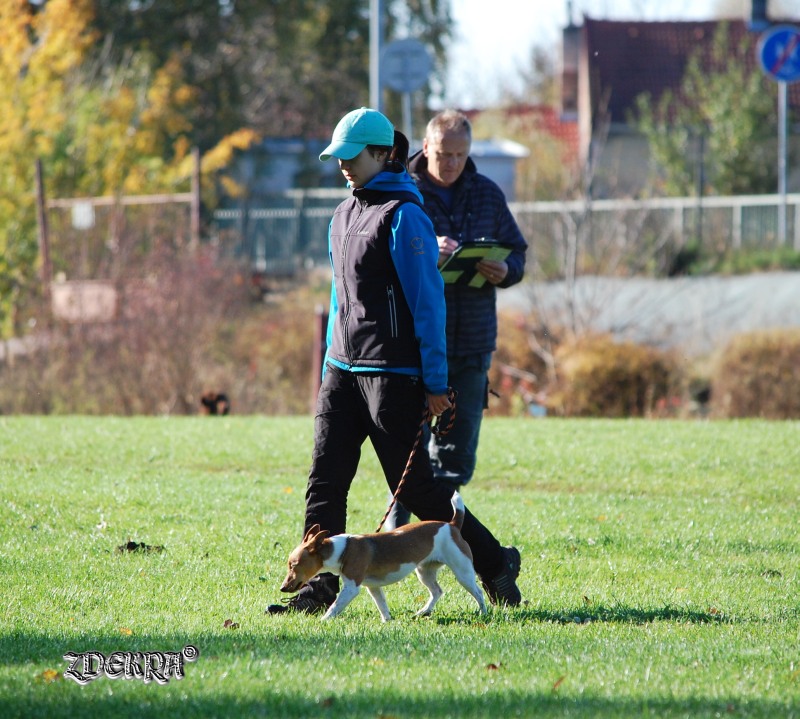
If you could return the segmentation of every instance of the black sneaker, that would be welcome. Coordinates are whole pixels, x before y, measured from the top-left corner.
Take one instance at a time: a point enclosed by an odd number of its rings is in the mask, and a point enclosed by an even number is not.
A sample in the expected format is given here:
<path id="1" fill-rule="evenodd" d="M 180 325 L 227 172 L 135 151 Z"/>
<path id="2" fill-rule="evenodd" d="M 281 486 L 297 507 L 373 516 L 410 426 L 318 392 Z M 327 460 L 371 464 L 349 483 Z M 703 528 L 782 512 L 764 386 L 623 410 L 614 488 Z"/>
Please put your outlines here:
<path id="1" fill-rule="evenodd" d="M 288 612 L 298 612 L 312 615 L 324 613 L 330 605 L 312 596 L 308 595 L 299 594 L 291 598 L 281 599 L 281 604 L 272 604 L 267 606 L 265 613 L 270 614 L 278 614 Z"/>
<path id="2" fill-rule="evenodd" d="M 518 606 L 521 601 L 521 593 L 515 582 L 520 573 L 521 559 L 519 551 L 514 547 L 502 547 L 504 570 L 489 581 L 482 578 L 482 585 L 489 597 L 491 603 L 497 605 Z"/>
<path id="3" fill-rule="evenodd" d="M 324 613 L 334 601 L 338 592 L 339 582 L 338 577 L 327 573 L 316 577 L 308 584 L 302 587 L 299 593 L 293 597 L 282 599 L 280 604 L 271 604 L 266 608 L 265 613 L 270 614 L 279 614 L 289 612 L 298 612 L 312 615 Z"/>

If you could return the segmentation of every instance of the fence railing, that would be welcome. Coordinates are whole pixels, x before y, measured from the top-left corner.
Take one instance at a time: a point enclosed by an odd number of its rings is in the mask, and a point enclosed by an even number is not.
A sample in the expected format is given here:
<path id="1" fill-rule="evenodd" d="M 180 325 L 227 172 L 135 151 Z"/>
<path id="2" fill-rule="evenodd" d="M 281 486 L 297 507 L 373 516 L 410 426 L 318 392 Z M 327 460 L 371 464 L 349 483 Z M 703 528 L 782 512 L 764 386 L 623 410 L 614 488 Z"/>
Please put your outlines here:
<path id="1" fill-rule="evenodd" d="M 689 243 L 717 252 L 746 248 L 775 249 L 786 247 L 800 251 L 800 192 L 782 197 L 778 195 L 664 198 L 640 200 L 608 200 L 553 202 L 510 202 L 510 207 L 539 265 L 546 269 L 563 266 L 566 248 L 572 243 L 577 245 L 576 261 L 579 267 L 600 271 L 621 263 L 668 265 L 671 258 Z M 333 210 L 349 193 L 345 190 L 293 190 L 283 194 L 260 198 L 238 208 L 218 210 L 214 214 L 214 225 L 221 245 L 227 253 L 249 260 L 255 270 L 269 274 L 288 274 L 302 267 L 327 264 L 327 229 Z M 786 238 L 779 237 L 779 212 L 786 212 Z"/>

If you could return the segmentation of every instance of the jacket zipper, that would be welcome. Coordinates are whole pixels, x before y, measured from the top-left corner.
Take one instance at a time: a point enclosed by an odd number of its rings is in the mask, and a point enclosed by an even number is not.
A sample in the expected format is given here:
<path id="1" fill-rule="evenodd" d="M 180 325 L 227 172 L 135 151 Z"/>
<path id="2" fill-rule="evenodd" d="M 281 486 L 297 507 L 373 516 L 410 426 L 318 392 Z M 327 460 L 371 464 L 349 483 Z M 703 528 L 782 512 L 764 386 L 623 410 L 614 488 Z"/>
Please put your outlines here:
<path id="1" fill-rule="evenodd" d="M 387 292 L 390 328 L 391 337 L 395 340 L 398 336 L 398 326 L 396 306 L 395 296 L 393 286 L 389 285 L 387 288 Z"/>
<path id="2" fill-rule="evenodd" d="M 340 312 L 344 309 L 344 315 L 342 319 L 342 338 L 346 355 L 351 362 L 352 360 L 352 355 L 349 331 L 349 324 L 351 309 L 350 289 L 346 272 L 347 260 L 347 255 L 350 238 L 350 234 L 354 223 L 351 222 L 348 231 L 343 238 L 340 262 L 342 286 L 346 302 L 346 308 L 340 308 Z M 359 210 L 356 219 L 360 218 L 365 206 L 360 201 L 358 206 Z"/>

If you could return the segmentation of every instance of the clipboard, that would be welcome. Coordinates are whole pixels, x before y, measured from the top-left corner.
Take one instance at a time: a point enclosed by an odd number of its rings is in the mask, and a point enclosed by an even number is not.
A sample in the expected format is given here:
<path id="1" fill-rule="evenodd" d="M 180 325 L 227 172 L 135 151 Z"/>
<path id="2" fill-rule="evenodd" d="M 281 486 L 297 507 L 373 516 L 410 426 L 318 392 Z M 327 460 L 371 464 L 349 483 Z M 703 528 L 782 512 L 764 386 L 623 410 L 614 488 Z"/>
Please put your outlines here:
<path id="1" fill-rule="evenodd" d="M 471 241 L 466 241 L 459 245 L 440 267 L 440 272 L 446 284 L 464 285 L 476 288 L 482 287 L 486 282 L 486 278 L 476 270 L 475 265 L 482 259 L 501 261 L 510 255 L 513 249 L 511 244 L 503 243 L 491 238 L 481 238 Z"/>

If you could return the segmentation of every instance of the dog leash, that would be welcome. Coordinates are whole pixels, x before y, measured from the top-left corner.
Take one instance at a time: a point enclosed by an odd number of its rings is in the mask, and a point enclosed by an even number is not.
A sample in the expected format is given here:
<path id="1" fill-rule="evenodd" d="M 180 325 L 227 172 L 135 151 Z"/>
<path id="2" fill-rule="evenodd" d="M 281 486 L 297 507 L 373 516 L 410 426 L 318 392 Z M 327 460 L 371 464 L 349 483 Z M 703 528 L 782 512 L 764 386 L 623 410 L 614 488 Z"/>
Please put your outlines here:
<path id="1" fill-rule="evenodd" d="M 452 388 L 448 388 L 448 398 L 451 404 L 451 409 L 447 410 L 449 417 L 443 428 L 440 423 L 440 417 L 432 415 L 427 405 L 423 409 L 422 416 L 412 449 L 400 480 L 387 509 L 377 528 L 376 533 L 380 532 L 397 501 L 409 473 L 420 442 L 425 424 L 430 421 L 432 434 L 439 436 L 444 436 L 450 431 L 455 421 L 457 392 Z"/>

